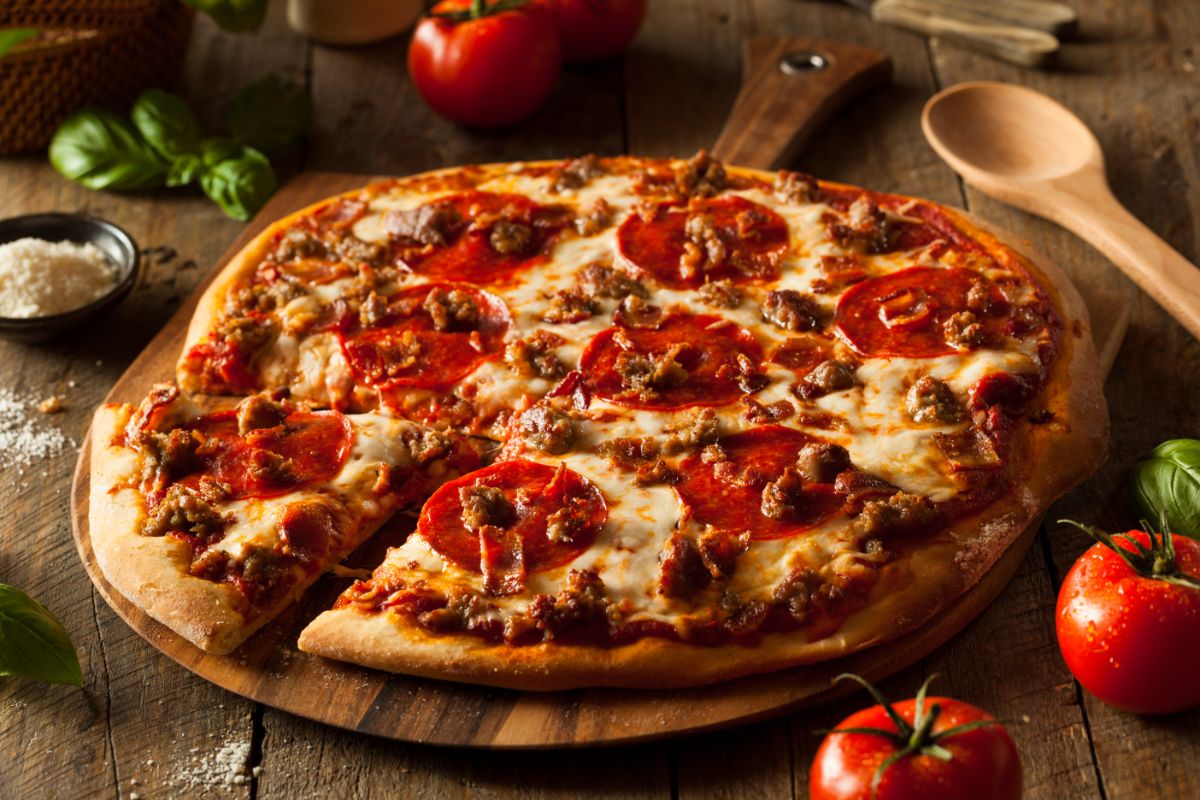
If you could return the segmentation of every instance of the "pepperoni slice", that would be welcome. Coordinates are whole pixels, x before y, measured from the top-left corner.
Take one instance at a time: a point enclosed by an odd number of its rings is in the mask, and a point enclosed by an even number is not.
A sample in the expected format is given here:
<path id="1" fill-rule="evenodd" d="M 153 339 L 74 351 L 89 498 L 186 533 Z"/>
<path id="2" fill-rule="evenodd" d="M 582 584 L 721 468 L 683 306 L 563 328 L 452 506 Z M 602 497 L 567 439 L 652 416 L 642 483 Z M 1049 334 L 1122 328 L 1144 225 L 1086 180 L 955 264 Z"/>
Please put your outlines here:
<path id="1" fill-rule="evenodd" d="M 812 528 L 838 511 L 843 505 L 832 484 L 805 484 L 793 512 L 776 519 L 763 514 L 763 492 L 768 483 L 779 479 L 786 468 L 795 464 L 800 449 L 806 444 L 822 440 L 793 429 L 772 425 L 759 427 L 721 439 L 720 444 L 728 456 L 727 460 L 705 465 L 699 453 L 688 456 L 678 466 L 683 478 L 674 488 L 681 499 L 690 507 L 692 517 L 696 522 L 713 526 L 717 530 L 731 533 L 750 532 L 752 539 L 774 539 L 792 536 Z"/>
<path id="2" fill-rule="evenodd" d="M 508 573 L 519 567 L 528 572 L 553 568 L 569 563 L 590 547 L 607 518 L 607 506 L 600 490 L 587 479 L 564 466 L 557 468 L 523 459 L 498 463 L 443 485 L 426 502 L 416 528 L 436 551 L 460 567 L 479 573 L 486 567 Z M 482 530 L 469 529 L 464 522 L 460 488 L 482 486 L 499 489 L 513 509 L 511 519 L 503 526 L 483 526 Z M 553 539 L 546 534 L 554 514 L 569 510 L 574 521 L 568 528 L 570 534 Z"/>
<path id="3" fill-rule="evenodd" d="M 433 201 L 432 205 L 452 208 L 461 218 L 442 233 L 445 243 L 411 248 L 401 254 L 401 261 L 414 271 L 432 278 L 486 284 L 506 279 L 544 258 L 547 244 L 567 222 L 564 216 L 521 195 L 470 191 Z M 513 236 L 506 237 L 496 227 L 502 220 L 522 226 L 529 238 L 522 243 Z"/>
<path id="4" fill-rule="evenodd" d="M 676 289 L 698 288 L 708 280 L 728 279 L 738 282 L 774 279 L 778 274 L 778 264 L 788 245 L 787 223 L 771 209 L 738 196 L 694 200 L 689 206 L 668 203 L 658 206 L 649 221 L 634 213 L 618 229 L 618 246 L 623 257 L 664 285 Z M 689 241 L 688 218 L 702 216 L 711 219 L 711 233 L 719 243 L 710 248 L 692 242 L 702 254 L 698 264 L 691 264 L 692 255 L 685 259 L 686 245 Z M 704 237 L 697 225 L 696 236 Z"/>
<path id="5" fill-rule="evenodd" d="M 281 425 L 251 431 L 239 436 L 235 410 L 205 414 L 188 427 L 205 436 L 205 444 L 197 451 L 198 467 L 178 481 L 186 485 L 197 485 L 202 477 L 211 477 L 230 487 L 231 499 L 269 497 L 284 494 L 306 484 L 331 479 L 339 472 L 352 447 L 355 433 L 349 419 L 335 411 L 290 413 Z"/>
<path id="6" fill-rule="evenodd" d="M 888 356 L 922 358 L 956 353 L 960 350 L 948 341 L 945 322 L 955 315 L 968 310 L 968 292 L 978 283 L 986 292 L 988 310 L 977 315 L 982 337 L 991 338 L 1002 334 L 1008 317 L 1009 305 L 1000 290 L 983 276 L 971 270 L 917 267 L 893 273 L 857 284 L 845 292 L 837 306 L 835 321 L 837 331 L 854 350 L 865 357 Z"/>
<path id="7" fill-rule="evenodd" d="M 828 342 L 817 336 L 801 334 L 793 336 L 775 348 L 770 355 L 770 361 L 793 371 L 800 377 L 808 374 L 815 367 L 833 357 L 833 351 Z"/>
<path id="8" fill-rule="evenodd" d="M 754 385 L 763 356 L 761 348 L 751 333 L 718 316 L 680 313 L 671 315 L 656 328 L 610 328 L 593 337 L 581 356 L 580 369 L 592 394 L 628 408 L 668 410 L 697 406 L 717 406 L 732 402 L 760 387 Z M 665 374 L 647 376 L 647 370 L 657 370 Z M 672 370 L 664 371 L 663 365 L 672 366 Z"/>
<path id="9" fill-rule="evenodd" d="M 390 388 L 400 386 L 427 388 L 446 387 L 471 373 L 482 363 L 498 356 L 504 350 L 504 337 L 512 320 L 503 301 L 491 294 L 468 286 L 449 284 L 428 284 L 407 289 L 390 298 L 382 327 L 364 328 L 356 321 L 352 322 L 351 329 L 340 333 L 339 338 L 346 358 L 357 377 L 370 385 Z M 426 306 L 427 297 L 434 291 L 444 293 L 459 292 L 467 296 L 478 310 L 474 321 L 435 320 Z"/>

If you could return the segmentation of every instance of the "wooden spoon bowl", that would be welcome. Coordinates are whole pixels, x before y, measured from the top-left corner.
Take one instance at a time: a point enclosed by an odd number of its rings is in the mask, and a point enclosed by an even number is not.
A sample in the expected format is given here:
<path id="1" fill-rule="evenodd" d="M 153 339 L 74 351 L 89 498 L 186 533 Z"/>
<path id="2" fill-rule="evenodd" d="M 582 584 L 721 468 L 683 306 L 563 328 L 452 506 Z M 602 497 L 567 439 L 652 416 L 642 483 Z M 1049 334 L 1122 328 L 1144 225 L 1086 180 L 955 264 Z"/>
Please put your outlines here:
<path id="1" fill-rule="evenodd" d="M 993 197 L 1061 224 L 1100 250 L 1195 336 L 1200 339 L 1200 271 L 1129 213 L 1113 195 L 1105 179 L 1103 153 L 1095 136 L 1070 110 L 1045 95 L 1025 87 L 995 82 L 970 82 L 948 88 L 927 101 L 922 117 L 923 131 L 934 150 L 969 183 Z"/>

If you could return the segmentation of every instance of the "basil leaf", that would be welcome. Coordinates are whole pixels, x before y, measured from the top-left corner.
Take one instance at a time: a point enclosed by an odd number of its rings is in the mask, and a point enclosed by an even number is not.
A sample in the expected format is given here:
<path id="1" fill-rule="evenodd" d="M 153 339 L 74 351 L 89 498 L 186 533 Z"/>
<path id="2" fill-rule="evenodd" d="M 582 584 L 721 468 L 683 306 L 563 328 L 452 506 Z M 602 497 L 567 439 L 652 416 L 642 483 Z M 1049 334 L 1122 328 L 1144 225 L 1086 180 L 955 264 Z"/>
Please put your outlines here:
<path id="1" fill-rule="evenodd" d="M 64 121 L 52 138 L 49 149 L 49 159 L 56 170 L 66 177 L 92 189 L 129 190 L 161 186 L 166 178 L 167 166 L 126 120 L 111 111 L 95 107 L 84 107 Z"/>
<path id="2" fill-rule="evenodd" d="M 258 29 L 264 19 L 268 0 L 183 0 L 187 4 L 200 11 L 207 14 L 223 29 L 230 32 L 242 32 Z"/>
<path id="3" fill-rule="evenodd" d="M 23 677 L 46 682 L 82 686 L 82 673 L 74 647 L 65 629 L 49 610 L 14 587 L 0 583 L 0 675 Z"/>
<path id="4" fill-rule="evenodd" d="M 201 144 L 199 154 L 204 167 L 213 167 L 222 162 L 240 157 L 242 153 L 242 147 L 232 140 L 227 138 L 211 138 L 204 140 Z"/>
<path id="5" fill-rule="evenodd" d="M 166 180 L 166 185 L 170 187 L 186 186 L 196 180 L 203 170 L 203 164 L 199 156 L 193 155 L 184 155 L 173 160 L 170 166 Z"/>
<path id="6" fill-rule="evenodd" d="M 275 152 L 299 140 L 308 126 L 310 114 L 310 103 L 305 89 L 297 83 L 273 74 L 269 74 L 243 87 L 232 100 L 227 112 L 227 124 L 230 132 L 238 142 L 264 152 Z"/>
<path id="7" fill-rule="evenodd" d="M 133 123 L 142 136 L 158 154 L 169 160 L 196 153 L 203 136 L 200 124 L 190 107 L 177 95 L 158 89 L 151 89 L 142 93 L 135 102 L 130 113 Z"/>
<path id="8" fill-rule="evenodd" d="M 38 35 L 41 31 L 36 28 L 17 28 L 11 29 L 0 30 L 0 57 L 2 57 L 11 51 L 18 45 L 23 42 Z"/>
<path id="9" fill-rule="evenodd" d="M 1200 540 L 1200 441 L 1193 439 L 1179 439 L 1166 441 L 1132 466 L 1128 477 L 1129 501 L 1141 518 L 1156 526 L 1164 519 L 1168 531 Z"/>
<path id="10" fill-rule="evenodd" d="M 238 221 L 247 221 L 257 212 L 276 189 L 276 181 L 274 173 L 267 158 L 253 148 L 245 147 L 237 157 L 224 160 L 207 169 L 201 176 L 200 181 L 203 191 L 222 208 L 227 215 Z"/>

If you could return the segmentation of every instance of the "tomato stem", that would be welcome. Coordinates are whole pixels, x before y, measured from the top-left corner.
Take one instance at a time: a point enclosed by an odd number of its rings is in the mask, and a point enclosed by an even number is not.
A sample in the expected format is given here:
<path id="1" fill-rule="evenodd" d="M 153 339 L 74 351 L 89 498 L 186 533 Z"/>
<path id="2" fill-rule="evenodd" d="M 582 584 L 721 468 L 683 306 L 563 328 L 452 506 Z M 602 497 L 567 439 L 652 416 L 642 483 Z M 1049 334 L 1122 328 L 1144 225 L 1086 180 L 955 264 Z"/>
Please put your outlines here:
<path id="1" fill-rule="evenodd" d="M 878 688 L 854 673 L 843 673 L 834 679 L 835 683 L 845 680 L 851 680 L 863 686 L 879 704 L 897 729 L 893 731 L 882 728 L 860 727 L 844 727 L 832 729 L 829 734 L 860 734 L 880 736 L 891 741 L 896 750 L 880 764 L 873 777 L 871 787 L 871 798 L 876 798 L 879 787 L 888 769 L 898 761 L 916 754 L 924 755 L 944 761 L 951 761 L 954 755 L 939 743 L 949 738 L 984 726 L 1000 724 L 997 719 L 981 719 L 948 728 L 935 733 L 933 729 L 942 710 L 941 705 L 934 702 L 926 714 L 925 703 L 928 688 L 938 674 L 931 674 L 919 688 L 915 697 L 913 720 L 911 724 L 900 716 Z"/>
<path id="2" fill-rule="evenodd" d="M 1140 576 L 1194 589 L 1200 589 L 1200 580 L 1184 573 L 1178 567 L 1172 533 L 1165 530 L 1156 531 L 1147 523 L 1142 523 L 1150 542 L 1149 548 L 1129 533 L 1111 534 L 1104 530 L 1067 519 L 1059 520 L 1060 524 L 1069 524 L 1081 530 L 1116 554 L 1136 573 Z M 1117 543 L 1122 542 L 1129 546 L 1122 546 Z"/>
<path id="3" fill-rule="evenodd" d="M 470 0 L 469 5 L 464 9 L 459 9 L 436 12 L 432 11 L 428 12 L 428 16 L 453 22 L 459 23 L 495 15 L 522 7 L 528 0 L 498 0 L 489 4 L 486 0 Z"/>

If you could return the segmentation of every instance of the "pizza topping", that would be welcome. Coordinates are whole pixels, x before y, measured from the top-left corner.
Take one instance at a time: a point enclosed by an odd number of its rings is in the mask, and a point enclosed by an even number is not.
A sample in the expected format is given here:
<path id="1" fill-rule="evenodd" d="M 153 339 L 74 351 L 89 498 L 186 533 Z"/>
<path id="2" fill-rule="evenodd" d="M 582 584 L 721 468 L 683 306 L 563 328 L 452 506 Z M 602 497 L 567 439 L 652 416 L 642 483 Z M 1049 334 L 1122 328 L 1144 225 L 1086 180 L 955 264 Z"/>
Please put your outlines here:
<path id="1" fill-rule="evenodd" d="M 846 290 L 838 304 L 835 319 L 839 334 L 862 356 L 931 357 L 953 354 L 999 338 L 1007 324 L 1009 307 L 998 287 L 971 270 L 955 268 L 914 267 L 862 282 Z M 976 307 L 980 306 L 979 294 L 985 290 L 990 299 L 986 317 L 967 310 L 968 295 L 974 291 Z"/>
<path id="2" fill-rule="evenodd" d="M 659 484 L 676 484 L 681 478 L 680 473 L 663 459 L 658 459 L 653 462 L 639 465 L 635 470 L 635 482 L 640 486 L 645 486 Z"/>
<path id="3" fill-rule="evenodd" d="M 874 499 L 890 497 L 899 492 L 899 488 L 876 476 L 854 469 L 848 469 L 838 474 L 835 479 L 834 486 L 837 493 L 845 498 L 847 504 L 853 508 L 860 510 L 865 503 Z"/>
<path id="4" fill-rule="evenodd" d="M 463 223 L 462 216 L 454 205 L 446 202 L 438 202 L 420 206 L 414 209 L 388 212 L 384 220 L 385 229 L 391 234 L 408 242 L 430 246 L 445 245 L 455 231 L 460 229 Z"/>
<path id="5" fill-rule="evenodd" d="M 666 439 L 663 447 L 669 452 L 678 452 L 685 449 L 713 444 L 717 441 L 720 431 L 719 419 L 711 408 L 701 408 L 682 414 L 664 428 L 664 433 L 673 434 Z"/>
<path id="6" fill-rule="evenodd" d="M 831 358 L 833 352 L 828 341 L 818 335 L 804 335 L 791 337 L 777 347 L 770 355 L 770 361 L 793 371 L 799 376 L 804 376 L 815 367 Z"/>
<path id="7" fill-rule="evenodd" d="M 745 415 L 746 419 L 752 422 L 759 423 L 773 422 L 790 417 L 795 413 L 796 409 L 789 401 L 782 399 L 770 404 L 764 404 L 752 397 L 746 396 L 742 398 L 742 402 L 747 408 Z"/>
<path id="8" fill-rule="evenodd" d="M 231 410 L 211 413 L 189 423 L 188 429 L 178 429 L 178 438 L 186 436 L 199 443 L 192 452 L 191 463 L 173 478 L 190 487 L 197 487 L 209 478 L 229 487 L 229 498 L 268 497 L 290 492 L 302 485 L 330 479 L 339 472 L 350 451 L 354 437 L 353 427 L 346 417 L 336 412 L 290 412 L 277 425 L 249 430 L 244 434 L 239 433 L 238 413 Z"/>
<path id="9" fill-rule="evenodd" d="M 977 429 L 972 427 L 960 432 L 949 434 L 935 433 L 933 437 L 935 444 L 954 470 L 992 469 L 1002 464 L 994 442 L 986 435 Z"/>
<path id="10" fill-rule="evenodd" d="M 805 443 L 798 452 L 794 466 L 799 476 L 810 483 L 833 483 L 841 473 L 852 468 L 848 451 L 842 446 L 832 443 L 820 441 Z"/>
<path id="11" fill-rule="evenodd" d="M 950 315 L 943 324 L 944 337 L 948 345 L 960 351 L 968 351 L 983 345 L 986 341 L 986 331 L 974 313 L 967 311 L 961 311 Z"/>
<path id="12" fill-rule="evenodd" d="M 751 540 L 749 532 L 745 531 L 735 534 L 728 532 L 709 530 L 700 537 L 698 545 L 701 559 L 713 580 L 725 580 L 732 576 L 735 570 L 737 559 L 748 550 Z"/>
<path id="13" fill-rule="evenodd" d="M 575 228 L 577 233 L 582 236 L 593 236 L 609 226 L 612 222 L 613 209 L 603 198 L 596 198 L 587 209 L 582 211 L 575 219 Z"/>
<path id="14" fill-rule="evenodd" d="M 811 176 L 803 173 L 785 170 L 780 170 L 775 177 L 772 189 L 775 196 L 783 202 L 794 204 L 806 204 L 816 202 L 820 199 L 820 190 L 817 180 Z"/>
<path id="15" fill-rule="evenodd" d="M 846 287 L 865 280 L 868 276 L 863 258 L 858 255 L 822 255 L 820 259 L 820 265 L 823 275 L 812 282 L 812 288 L 813 292 L 824 294 L 838 292 Z"/>
<path id="16" fill-rule="evenodd" d="M 507 255 L 524 253 L 533 239 L 533 231 L 531 227 L 520 222 L 516 222 L 502 216 L 493 223 L 489 237 L 489 243 L 496 252 Z"/>
<path id="17" fill-rule="evenodd" d="M 613 465 L 624 471 L 634 470 L 641 464 L 657 457 L 660 452 L 660 446 L 656 438 L 646 437 L 609 439 L 601 442 L 598 448 L 599 453 L 608 458 Z"/>
<path id="18" fill-rule="evenodd" d="M 699 295 L 702 302 L 714 307 L 730 309 L 738 307 L 742 302 L 744 298 L 743 292 L 727 279 L 712 281 L 707 281 L 699 288 Z"/>
<path id="19" fill-rule="evenodd" d="M 486 616 L 491 609 L 491 605 L 476 593 L 454 589 L 449 592 L 447 604 L 443 607 L 422 612 L 417 615 L 418 622 L 425 627 L 435 631 L 474 630 L 481 619 Z"/>
<path id="20" fill-rule="evenodd" d="M 604 585 L 595 569 L 583 570 L 571 570 L 567 577 L 567 586 L 555 596 L 538 595 L 530 605 L 528 614 L 538 628 L 544 632 L 546 639 L 551 639 L 570 630 L 593 628 L 608 629 L 610 605 L 605 595 Z"/>
<path id="21" fill-rule="evenodd" d="M 962 422 L 966 416 L 965 410 L 951 388 L 944 382 L 929 375 L 922 375 L 910 388 L 905 396 L 905 408 L 912 420 L 918 423 L 941 423 L 952 424 Z"/>
<path id="22" fill-rule="evenodd" d="M 846 390 L 859 385 L 855 374 L 856 366 L 839 360 L 830 359 L 820 363 L 806 374 L 793 388 L 793 393 L 798 397 L 805 400 L 812 400 L 832 393 Z"/>
<path id="23" fill-rule="evenodd" d="M 237 408 L 237 427 L 239 435 L 244 436 L 251 431 L 266 428 L 270 428 L 283 424 L 289 412 L 286 405 L 268 396 L 257 394 L 247 398 L 240 403 Z"/>
<path id="24" fill-rule="evenodd" d="M 791 536 L 811 528 L 838 511 L 842 503 L 833 486 L 826 483 L 807 483 L 800 479 L 795 464 L 802 448 L 816 439 L 802 432 L 769 424 L 723 438 L 720 445 L 727 459 L 706 463 L 698 453 L 687 457 L 678 466 L 683 478 L 674 488 L 697 523 L 710 525 L 715 530 L 738 533 L 749 530 L 752 539 L 770 539 Z"/>
<path id="25" fill-rule="evenodd" d="M 569 160 L 556 167 L 553 173 L 552 188 L 554 192 L 561 193 L 581 188 L 595 178 L 605 174 L 605 169 L 599 158 L 592 153 L 587 155 Z"/>
<path id="26" fill-rule="evenodd" d="M 828 214 L 825 220 L 826 225 L 832 239 L 841 247 L 865 253 L 883 253 L 889 249 L 889 222 L 887 214 L 864 192 L 852 202 L 844 215 Z"/>
<path id="27" fill-rule="evenodd" d="M 727 178 L 722 163 L 710 155 L 707 150 L 701 149 L 690 159 L 672 164 L 675 186 L 678 193 L 684 196 L 707 197 L 718 194 L 726 188 Z"/>
<path id="28" fill-rule="evenodd" d="M 655 207 L 649 217 L 631 215 L 618 229 L 618 245 L 624 258 L 668 287 L 675 289 L 697 289 L 709 280 L 728 279 L 736 283 L 751 280 L 768 280 L 777 276 L 779 262 L 788 246 L 787 223 L 770 209 L 738 196 L 692 200 L 687 206 L 669 203 Z"/>
<path id="29" fill-rule="evenodd" d="M 580 368 L 594 393 L 609 401 L 632 408 L 677 409 L 692 406 L 717 406 L 733 401 L 741 395 L 761 388 L 767 379 L 757 370 L 763 354 L 752 334 L 715 316 L 682 314 L 669 315 L 656 329 L 614 327 L 599 334 L 588 344 L 581 358 Z"/>
<path id="30" fill-rule="evenodd" d="M 856 520 L 856 525 L 865 536 L 880 538 L 892 535 L 911 533 L 936 525 L 939 517 L 938 511 L 928 497 L 903 492 L 899 492 L 886 499 L 867 500 Z"/>
<path id="31" fill-rule="evenodd" d="M 562 377 L 567 371 L 557 356 L 556 348 L 566 343 L 565 339 L 547 331 L 538 330 L 526 338 L 511 341 L 505 346 L 504 360 L 513 371 L 525 378 L 538 378 L 552 380 Z"/>
<path id="32" fill-rule="evenodd" d="M 589 547 L 607 518 L 607 506 L 601 493 L 591 482 L 571 470 L 523 460 L 503 461 L 441 486 L 426 502 L 417 526 L 418 532 L 438 553 L 461 568 L 488 575 L 490 571 L 512 577 L 518 561 L 525 572 L 565 565 Z M 568 513 L 555 518 L 555 536 L 570 536 L 556 540 L 548 533 L 552 515 L 566 508 Z"/>
<path id="33" fill-rule="evenodd" d="M 285 262 L 303 259 L 323 258 L 326 254 L 326 248 L 324 242 L 312 231 L 302 228 L 292 228 L 284 232 L 272 255 L 275 262 Z"/>
<path id="34" fill-rule="evenodd" d="M 658 593 L 669 598 L 687 599 L 711 582 L 711 576 L 701 556 L 700 551 L 693 539 L 680 533 L 675 533 L 668 539 L 659 555 L 660 573 Z"/>
<path id="35" fill-rule="evenodd" d="M 525 442 L 538 450 L 554 455 L 561 455 L 569 450 L 575 438 L 575 426 L 572 417 L 567 413 L 543 404 L 539 404 L 523 412 L 518 418 L 517 422 L 519 430 Z"/>
<path id="36" fill-rule="evenodd" d="M 514 507 L 501 489 L 478 484 L 460 487 L 458 494 L 459 502 L 462 508 L 462 522 L 468 529 L 477 530 L 485 526 L 503 527 L 509 524 L 514 516 Z"/>
<path id="37" fill-rule="evenodd" d="M 447 288 L 434 286 L 425 297 L 422 307 L 429 316 L 435 330 L 439 331 L 456 330 L 472 330 L 478 327 L 480 316 L 480 307 L 471 291 L 458 288 Z"/>
<path id="38" fill-rule="evenodd" d="M 762 308 L 762 315 L 764 320 L 788 331 L 810 331 L 822 327 L 823 312 L 812 296 L 798 291 L 786 290 L 772 290 L 767 295 Z"/>
<path id="39" fill-rule="evenodd" d="M 820 578 L 816 571 L 807 565 L 790 569 L 786 576 L 773 590 L 772 597 L 775 603 L 785 608 L 792 620 L 802 624 L 808 620 L 813 604 L 814 596 L 820 586 Z"/>
<path id="40" fill-rule="evenodd" d="M 334 539 L 337 534 L 336 520 L 333 512 L 324 501 L 312 500 L 289 504 L 281 517 L 279 532 L 280 540 L 279 554 L 303 564 L 321 564 L 329 553 Z"/>
<path id="41" fill-rule="evenodd" d="M 151 510 L 140 531 L 143 536 L 160 537 L 172 531 L 181 531 L 202 539 L 209 539 L 222 531 L 227 520 L 210 502 L 185 486 L 177 484 L 169 487 L 163 499 Z"/>
<path id="42" fill-rule="evenodd" d="M 578 288 L 574 288 L 556 292 L 551 298 L 549 307 L 542 317 L 543 321 L 553 324 L 565 324 L 581 322 L 593 316 L 598 311 L 598 305 Z"/>
<path id="43" fill-rule="evenodd" d="M 504 347 L 504 336 L 510 324 L 509 313 L 501 300 L 478 289 L 435 284 L 412 287 L 397 294 L 390 302 L 383 327 L 343 331 L 339 335 L 346 359 L 357 376 L 370 385 L 405 386 L 432 388 L 449 385 L 471 373 L 483 362 L 500 355 Z"/>
<path id="44" fill-rule="evenodd" d="M 579 287 L 587 298 L 603 297 L 617 299 L 622 299 L 630 295 L 635 295 L 642 298 L 649 298 L 649 293 L 643 284 L 624 270 L 600 263 L 594 262 L 585 266 L 579 273 Z"/>
<path id="45" fill-rule="evenodd" d="M 543 252 L 546 245 L 568 221 L 560 209 L 543 207 L 521 195 L 471 191 L 438 200 L 417 209 L 403 212 L 390 212 L 384 226 L 404 244 L 400 254 L 400 261 L 413 271 L 438 279 L 486 283 L 503 280 L 531 265 Z"/>
<path id="46" fill-rule="evenodd" d="M 626 328 L 657 328 L 662 324 L 664 317 L 663 308 L 652 304 L 635 294 L 629 294 L 622 301 L 614 312 L 613 320 L 616 325 Z"/>

